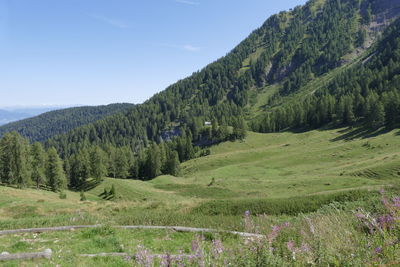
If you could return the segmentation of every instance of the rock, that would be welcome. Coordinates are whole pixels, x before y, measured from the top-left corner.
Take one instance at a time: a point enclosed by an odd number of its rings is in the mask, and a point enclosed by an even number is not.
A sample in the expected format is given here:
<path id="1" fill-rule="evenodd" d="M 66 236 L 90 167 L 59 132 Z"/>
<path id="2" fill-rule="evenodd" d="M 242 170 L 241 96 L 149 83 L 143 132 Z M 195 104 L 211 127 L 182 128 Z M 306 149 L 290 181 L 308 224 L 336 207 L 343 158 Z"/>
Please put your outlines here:
<path id="1" fill-rule="evenodd" d="M 6 252 L 2 252 L 0 255 L 9 255 L 11 253 Z"/>
<path id="2" fill-rule="evenodd" d="M 44 250 L 45 258 L 50 259 L 52 254 L 52 250 L 48 248 L 49 249 L 46 249 Z"/>

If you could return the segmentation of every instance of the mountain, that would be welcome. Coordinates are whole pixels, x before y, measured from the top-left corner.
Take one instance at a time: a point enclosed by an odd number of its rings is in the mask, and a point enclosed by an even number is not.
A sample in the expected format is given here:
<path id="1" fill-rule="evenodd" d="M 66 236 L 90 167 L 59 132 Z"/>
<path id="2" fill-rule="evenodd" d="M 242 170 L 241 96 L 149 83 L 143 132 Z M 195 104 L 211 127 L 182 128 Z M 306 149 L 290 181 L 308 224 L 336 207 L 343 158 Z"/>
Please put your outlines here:
<path id="1" fill-rule="evenodd" d="M 94 122 L 105 117 L 116 113 L 123 112 L 135 106 L 132 104 L 110 104 L 112 105 L 98 106 L 75 107 L 47 112 L 38 116 L 7 124 L 0 127 L 0 136 L 5 135 L 3 133 L 15 131 L 21 134 L 32 142 L 37 141 L 43 141 L 60 134 L 66 133 L 74 128 Z"/>
<path id="2" fill-rule="evenodd" d="M 264 24 L 225 56 L 189 77 L 170 86 L 164 91 L 154 96 L 144 103 L 136 106 L 124 114 L 120 113 L 72 130 L 68 133 L 49 139 L 47 145 L 57 147 L 60 152 L 70 155 L 85 144 L 125 146 L 135 148 L 145 145 L 150 141 L 159 141 L 161 135 L 177 125 L 189 129 L 194 141 L 201 138 L 201 131 L 205 121 L 216 121 L 220 125 L 235 125 L 243 117 L 252 130 L 262 132 L 279 131 L 292 128 L 314 128 L 330 123 L 337 125 L 360 124 L 374 128 L 390 122 L 385 121 L 385 112 L 396 113 L 398 108 L 398 90 L 395 86 L 397 82 L 399 63 L 398 54 L 399 48 L 398 43 L 399 35 L 397 18 L 400 13 L 400 2 L 392 0 L 312 0 L 305 5 L 270 17 Z M 360 78 L 348 78 L 355 72 Z M 391 104 L 387 99 L 394 99 Z M 397 123 L 397 116 L 392 124 Z"/>
<path id="3" fill-rule="evenodd" d="M 25 113 L 13 112 L 8 111 L 4 110 L 0 110 L 0 125 L 6 124 L 10 122 L 20 120 L 29 117 L 30 115 Z"/>
<path id="4" fill-rule="evenodd" d="M 0 126 L 6 124 L 16 121 L 32 117 L 37 116 L 43 113 L 55 110 L 67 108 L 66 106 L 16 106 L 12 107 L 6 107 L 0 110 Z"/>

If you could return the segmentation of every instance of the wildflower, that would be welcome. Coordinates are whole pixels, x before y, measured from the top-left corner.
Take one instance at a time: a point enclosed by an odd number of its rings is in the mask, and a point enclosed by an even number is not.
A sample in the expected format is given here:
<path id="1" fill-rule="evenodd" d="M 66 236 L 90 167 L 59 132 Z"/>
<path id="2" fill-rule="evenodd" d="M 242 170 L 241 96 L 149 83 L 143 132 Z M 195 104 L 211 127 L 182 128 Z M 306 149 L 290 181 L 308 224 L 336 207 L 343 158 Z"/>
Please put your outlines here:
<path id="1" fill-rule="evenodd" d="M 244 215 L 245 217 L 249 217 L 250 215 L 250 211 L 248 210 L 246 210 Z"/>
<path id="2" fill-rule="evenodd" d="M 366 217 L 363 213 L 359 212 L 358 212 L 354 215 L 359 219 L 365 219 Z"/>
<path id="3" fill-rule="evenodd" d="M 400 197 L 393 197 L 393 206 L 398 209 L 400 210 Z"/>
<path id="4" fill-rule="evenodd" d="M 182 253 L 184 252 L 180 250 L 178 255 L 177 256 L 175 260 L 177 265 L 177 266 L 181 266 L 181 267 L 185 266 L 184 257 L 186 256 Z"/>
<path id="5" fill-rule="evenodd" d="M 303 242 L 300 248 L 302 252 L 306 252 L 305 253 L 311 252 L 311 248 L 308 244 Z"/>
<path id="6" fill-rule="evenodd" d="M 289 251 L 294 252 L 295 252 L 295 244 L 293 240 L 291 240 L 287 242 L 287 247 Z"/>
<path id="7" fill-rule="evenodd" d="M 213 240 L 213 249 L 214 255 L 218 255 L 222 253 L 223 253 L 224 249 L 224 247 L 221 241 L 219 240 Z"/>
<path id="8" fill-rule="evenodd" d="M 138 250 L 135 256 L 136 260 L 139 264 L 143 266 L 148 267 L 152 266 L 153 262 L 153 256 L 151 255 L 150 254 L 148 250 L 147 250 L 142 246 L 138 246 Z"/>
<path id="9" fill-rule="evenodd" d="M 250 232 L 254 230 L 254 227 L 253 222 L 250 216 L 250 211 L 248 210 L 246 210 L 244 214 L 244 224 L 245 230 Z"/>
<path id="10" fill-rule="evenodd" d="M 395 220 L 394 220 L 393 216 L 389 215 L 383 215 L 379 217 L 377 221 L 378 221 L 379 226 L 381 229 L 385 229 L 392 228 L 393 224 Z"/>
<path id="11" fill-rule="evenodd" d="M 172 262 L 172 260 L 170 254 L 164 254 L 166 255 L 162 255 L 161 259 L 160 266 L 167 266 L 165 267 L 171 266 Z"/>
<path id="12" fill-rule="evenodd" d="M 313 224 L 311 220 L 309 219 L 308 218 L 309 229 L 310 227 L 310 232 L 313 234 L 315 234 L 315 229 Z"/>
<path id="13" fill-rule="evenodd" d="M 281 226 L 276 225 L 272 227 L 272 231 L 271 232 L 268 236 L 268 241 L 271 243 L 276 239 L 280 232 L 282 228 Z"/>
<path id="14" fill-rule="evenodd" d="M 268 240 L 270 244 L 275 240 L 283 228 L 290 226 L 288 222 L 283 223 L 285 224 L 280 225 L 276 225 L 272 227 L 272 231 L 271 232 L 268 236 Z"/>
<path id="15" fill-rule="evenodd" d="M 374 250 L 376 254 L 380 254 L 382 252 L 382 248 L 380 247 L 376 247 L 378 248 L 374 248 L 376 249 Z"/>
<path id="16" fill-rule="evenodd" d="M 196 252 L 199 248 L 199 244 L 198 239 L 194 239 L 196 240 L 192 240 L 191 246 L 191 250 L 194 252 Z"/>

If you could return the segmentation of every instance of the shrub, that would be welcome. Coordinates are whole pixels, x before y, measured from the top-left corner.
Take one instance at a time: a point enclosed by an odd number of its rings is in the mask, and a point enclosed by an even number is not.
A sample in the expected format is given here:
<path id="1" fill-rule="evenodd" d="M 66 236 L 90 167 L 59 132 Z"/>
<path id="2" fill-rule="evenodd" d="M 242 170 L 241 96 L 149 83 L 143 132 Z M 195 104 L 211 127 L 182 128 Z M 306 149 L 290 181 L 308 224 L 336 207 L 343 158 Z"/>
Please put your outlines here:
<path id="1" fill-rule="evenodd" d="M 66 199 L 67 198 L 67 194 L 63 191 L 60 191 L 59 196 L 60 199 Z"/>

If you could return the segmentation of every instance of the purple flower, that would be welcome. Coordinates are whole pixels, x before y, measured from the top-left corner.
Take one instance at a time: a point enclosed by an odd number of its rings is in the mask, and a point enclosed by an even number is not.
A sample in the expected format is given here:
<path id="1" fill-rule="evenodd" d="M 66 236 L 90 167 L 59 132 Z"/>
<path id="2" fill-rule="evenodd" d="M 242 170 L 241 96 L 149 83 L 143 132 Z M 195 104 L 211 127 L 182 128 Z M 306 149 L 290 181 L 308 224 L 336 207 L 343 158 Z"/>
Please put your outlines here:
<path id="1" fill-rule="evenodd" d="M 219 240 L 213 240 L 213 254 L 216 259 L 219 255 L 219 254 L 223 253 L 224 249 L 224 247 L 221 241 Z"/>
<path id="2" fill-rule="evenodd" d="M 195 252 L 199 249 L 199 244 L 198 239 L 194 239 L 196 240 L 192 240 L 191 247 L 192 251 Z"/>
<path id="3" fill-rule="evenodd" d="M 395 220 L 394 219 L 391 215 L 383 215 L 379 217 L 378 220 L 377 219 L 380 228 L 383 229 L 391 228 Z"/>
<path id="4" fill-rule="evenodd" d="M 147 250 L 142 246 L 138 246 L 138 250 L 135 256 L 137 262 L 141 265 L 147 267 L 151 267 L 153 263 L 153 256 L 151 255 L 150 254 L 148 250 Z"/>
<path id="5" fill-rule="evenodd" d="M 248 210 L 246 210 L 244 214 L 245 217 L 249 217 L 250 215 L 250 211 Z"/>
<path id="6" fill-rule="evenodd" d="M 310 246 L 306 243 L 303 242 L 301 246 L 301 250 L 304 252 L 306 252 L 306 253 L 311 251 L 311 250 Z"/>
<path id="7" fill-rule="evenodd" d="M 165 254 L 167 255 L 162 255 L 160 265 L 163 266 L 167 266 L 165 267 L 171 266 L 172 262 L 172 260 L 170 254 Z"/>
<path id="8" fill-rule="evenodd" d="M 293 252 L 297 251 L 295 249 L 295 242 L 292 240 L 291 240 L 287 242 L 287 247 L 289 251 Z"/>
<path id="9" fill-rule="evenodd" d="M 393 198 L 393 206 L 398 209 L 400 210 L 400 197 L 396 197 L 398 196 L 394 197 Z"/>
<path id="10" fill-rule="evenodd" d="M 380 247 L 376 247 L 378 248 L 374 248 L 376 249 L 374 250 L 376 254 L 380 254 L 382 252 L 382 248 Z"/>

